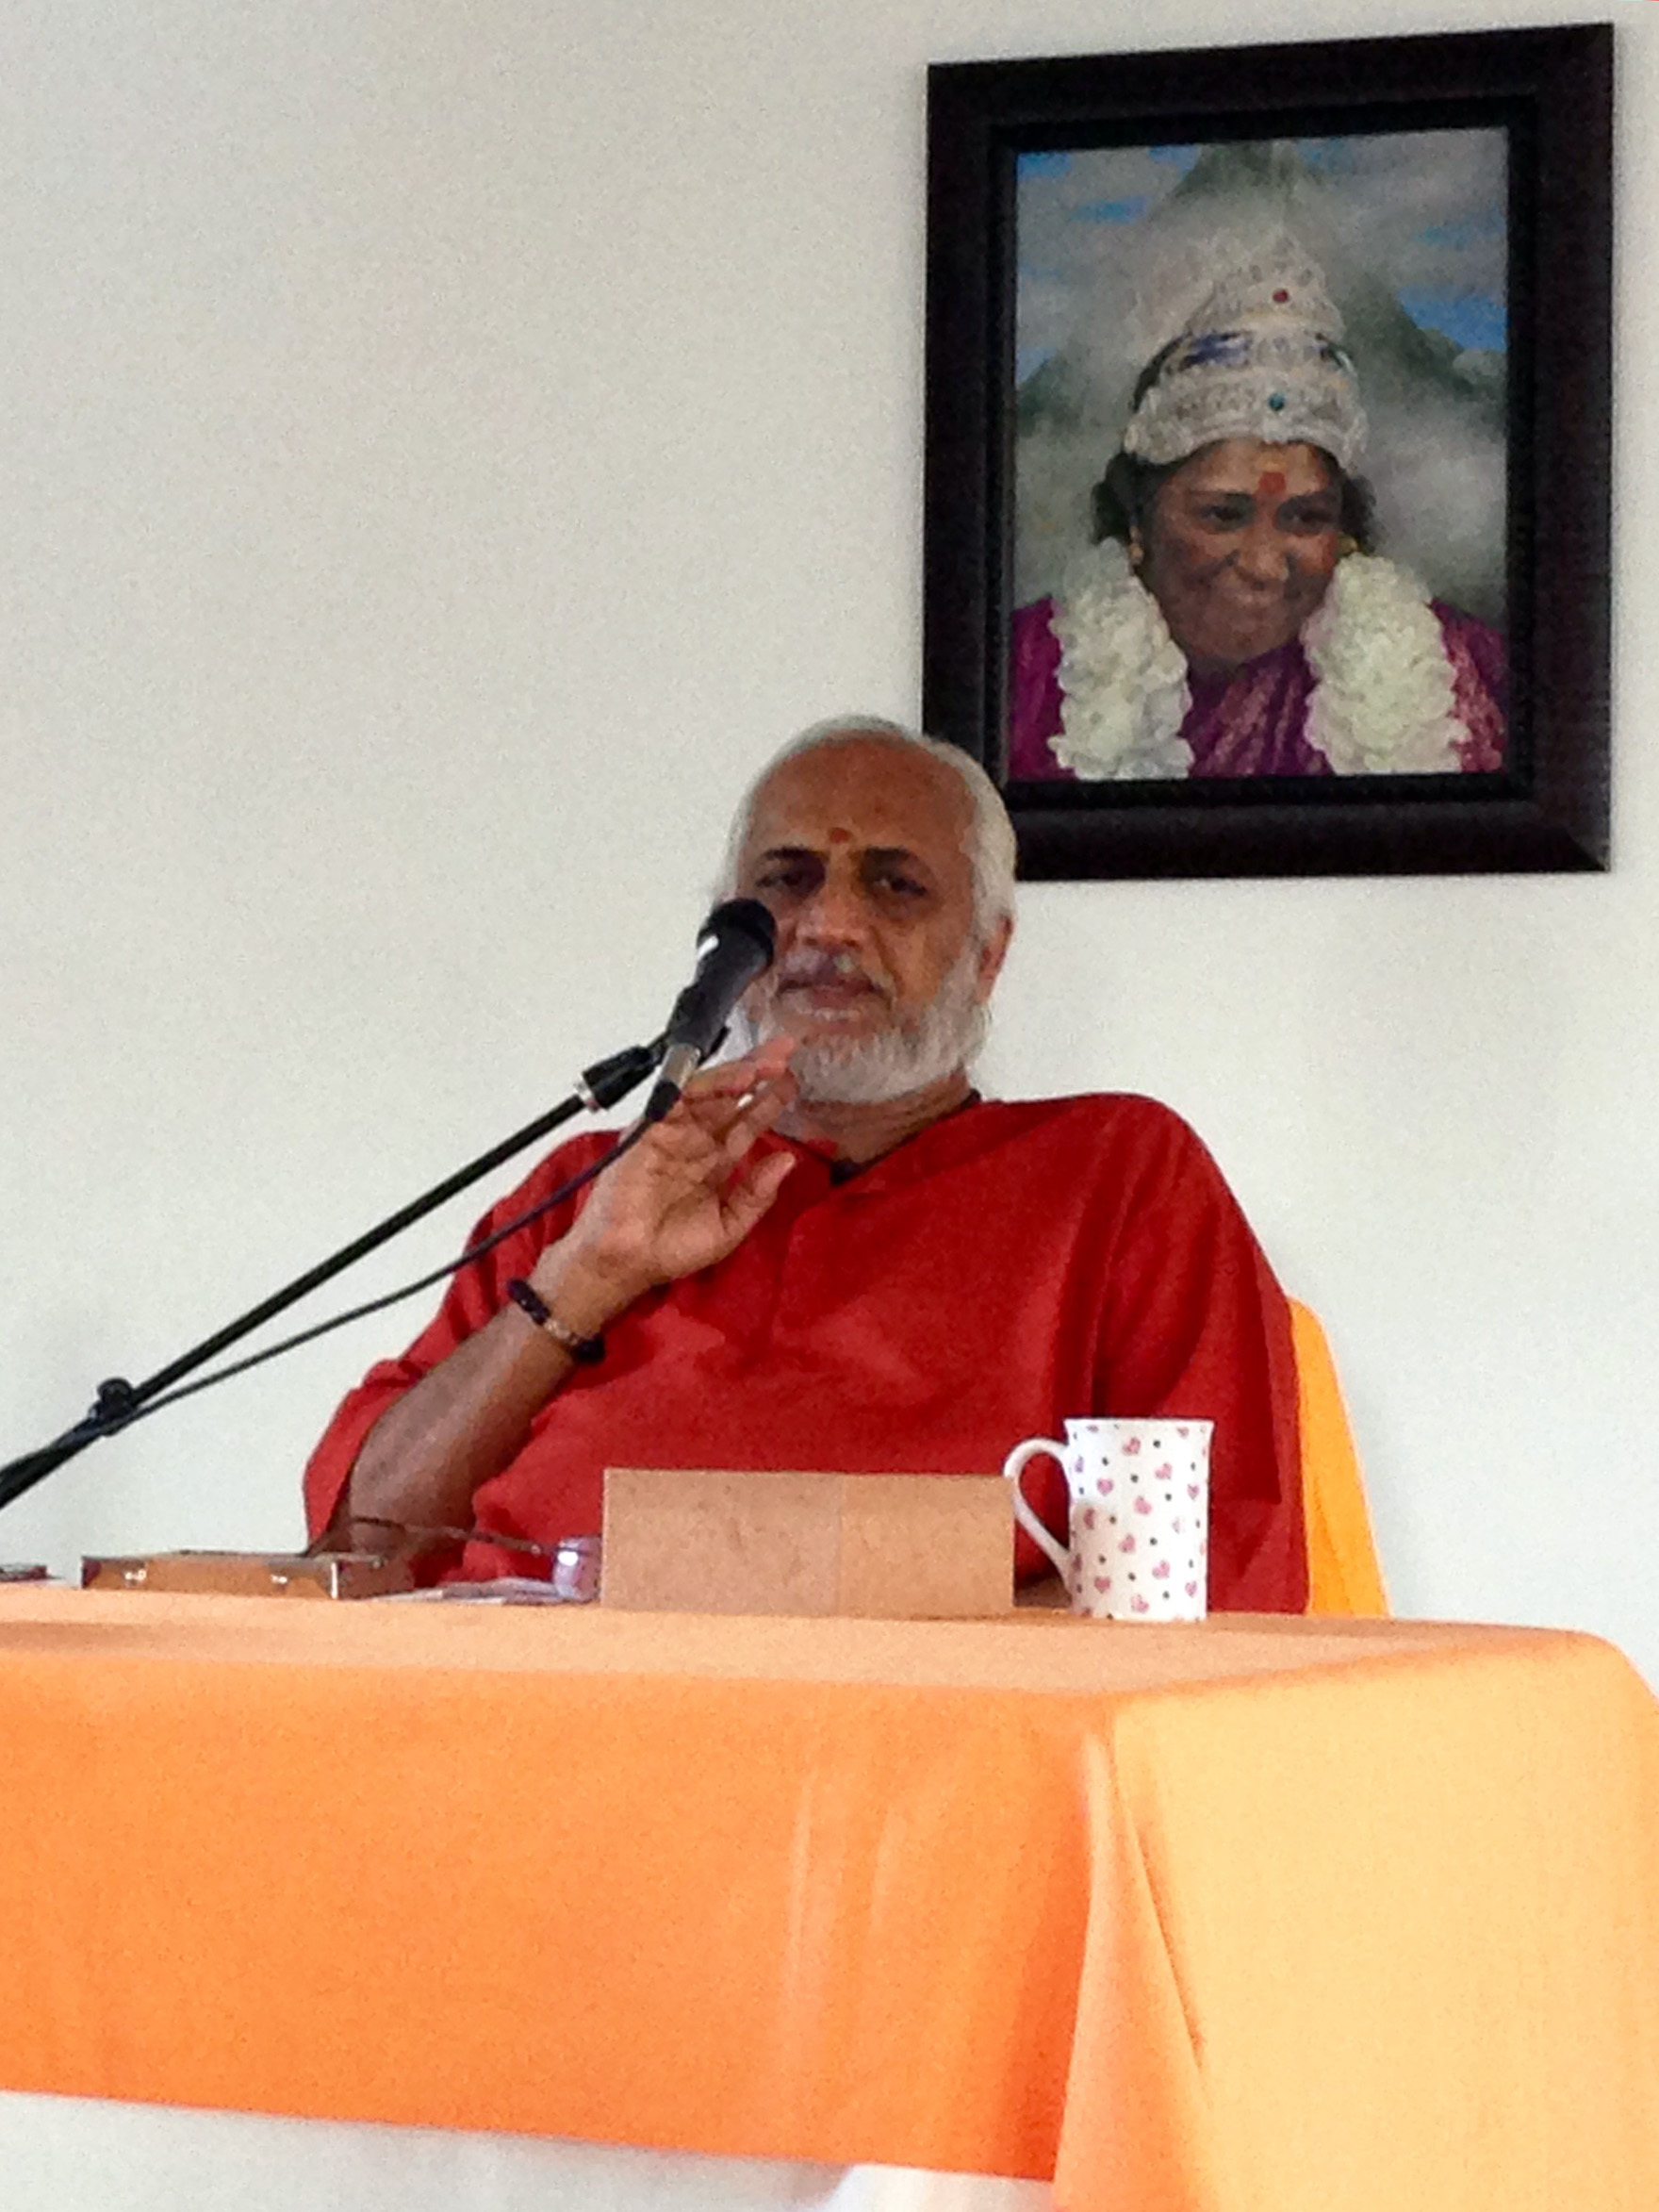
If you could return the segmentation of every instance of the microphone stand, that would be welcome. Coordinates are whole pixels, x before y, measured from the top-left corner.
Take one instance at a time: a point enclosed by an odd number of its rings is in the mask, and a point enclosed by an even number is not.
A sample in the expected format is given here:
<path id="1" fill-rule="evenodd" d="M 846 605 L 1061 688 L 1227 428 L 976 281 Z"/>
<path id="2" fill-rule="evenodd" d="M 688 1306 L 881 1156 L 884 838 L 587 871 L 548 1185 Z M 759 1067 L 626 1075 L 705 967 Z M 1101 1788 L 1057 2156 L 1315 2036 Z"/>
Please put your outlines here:
<path id="1" fill-rule="evenodd" d="M 556 1107 L 505 1139 L 139 1384 L 118 1377 L 102 1382 L 89 1414 L 56 1440 L 0 1467 L 0 1510 L 90 1444 L 126 1425 L 145 1403 L 390 1239 L 515 1154 L 542 1138 L 582 1111 L 601 1111 L 615 1105 L 651 1073 L 661 1059 L 662 1040 L 648 1047 L 631 1047 L 583 1070 L 573 1092 Z"/>

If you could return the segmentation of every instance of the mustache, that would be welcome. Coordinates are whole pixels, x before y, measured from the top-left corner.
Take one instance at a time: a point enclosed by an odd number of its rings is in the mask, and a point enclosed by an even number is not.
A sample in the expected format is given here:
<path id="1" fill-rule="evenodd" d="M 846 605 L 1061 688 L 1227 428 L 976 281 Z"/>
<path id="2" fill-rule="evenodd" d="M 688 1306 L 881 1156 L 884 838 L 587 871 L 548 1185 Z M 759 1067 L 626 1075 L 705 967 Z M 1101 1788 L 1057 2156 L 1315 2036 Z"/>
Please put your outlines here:
<path id="1" fill-rule="evenodd" d="M 792 988 L 808 988 L 839 982 L 857 982 L 879 995 L 885 1000 L 891 1000 L 892 987 L 884 979 L 873 973 L 849 951 L 814 951 L 809 949 L 792 952 L 775 968 L 772 981 L 774 993 Z"/>

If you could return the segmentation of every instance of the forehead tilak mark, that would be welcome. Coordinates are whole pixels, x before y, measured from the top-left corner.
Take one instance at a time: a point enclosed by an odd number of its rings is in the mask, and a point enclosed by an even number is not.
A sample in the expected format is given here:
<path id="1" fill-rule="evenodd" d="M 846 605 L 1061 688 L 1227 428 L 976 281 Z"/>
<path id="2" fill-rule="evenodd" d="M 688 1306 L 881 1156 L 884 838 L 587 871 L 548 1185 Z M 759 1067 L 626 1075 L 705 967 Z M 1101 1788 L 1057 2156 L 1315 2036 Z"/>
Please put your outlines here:
<path id="1" fill-rule="evenodd" d="M 1257 490 L 1262 497 L 1278 499 L 1284 494 L 1287 485 L 1287 479 L 1284 473 L 1278 470 L 1268 470 L 1261 473 L 1258 479 Z"/>

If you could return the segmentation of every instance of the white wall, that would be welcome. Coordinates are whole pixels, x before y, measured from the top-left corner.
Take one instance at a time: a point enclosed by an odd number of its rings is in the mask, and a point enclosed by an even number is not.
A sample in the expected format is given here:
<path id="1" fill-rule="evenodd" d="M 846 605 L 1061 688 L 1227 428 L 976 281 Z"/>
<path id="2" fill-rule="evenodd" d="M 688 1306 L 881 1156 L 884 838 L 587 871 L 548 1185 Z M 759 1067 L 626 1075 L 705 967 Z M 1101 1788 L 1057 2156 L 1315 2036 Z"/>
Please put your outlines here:
<path id="1" fill-rule="evenodd" d="M 1646 1352 L 1659 1312 L 1659 664 L 1642 613 L 1659 567 L 1659 305 L 1637 255 L 1659 217 L 1659 14 L 1647 0 L 1548 7 L 1171 0 L 1159 10 L 1069 0 L 277 0 L 233 10 L 217 0 L 37 1 L 0 21 L 0 514 L 4 1158 L 0 1158 L 0 1457 L 51 1435 L 111 1370 L 139 1377 L 560 1093 L 584 1059 L 651 1028 L 682 974 L 726 808 L 748 768 L 792 727 L 843 706 L 913 715 L 918 688 L 925 63 L 931 59 L 1617 17 L 1622 35 L 1616 871 L 1604 878 L 1029 887 L 989 1075 L 1005 1091 L 1141 1087 L 1184 1110 L 1212 1143 L 1289 1282 L 1325 1313 L 1349 1387 L 1395 1596 L 1405 1611 L 1569 1623 L 1611 1635 L 1659 1680 L 1659 1376 Z M 297 1470 L 338 1393 L 376 1350 L 413 1333 L 414 1312 L 385 1318 L 86 1455 L 7 1516 L 0 1554 L 70 1563 L 82 1549 L 297 1541 Z M 468 1199 L 359 1279 L 363 1296 L 456 1246 Z"/>

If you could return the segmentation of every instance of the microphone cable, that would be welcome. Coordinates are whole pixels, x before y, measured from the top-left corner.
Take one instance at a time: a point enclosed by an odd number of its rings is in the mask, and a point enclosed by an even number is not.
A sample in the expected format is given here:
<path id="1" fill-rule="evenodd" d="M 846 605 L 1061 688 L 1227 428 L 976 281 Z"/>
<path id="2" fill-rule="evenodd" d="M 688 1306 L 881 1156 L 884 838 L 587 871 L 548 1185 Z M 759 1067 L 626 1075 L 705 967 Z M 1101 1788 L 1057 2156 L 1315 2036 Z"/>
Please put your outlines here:
<path id="1" fill-rule="evenodd" d="M 154 1412 L 268 1362 L 357 1321 L 402 1303 L 483 1257 L 517 1232 L 575 1196 L 632 1148 L 653 1125 L 641 1120 L 618 1138 L 611 1147 L 550 1194 L 451 1261 L 396 1289 L 327 1318 L 258 1351 L 114 1414 L 92 1428 L 89 1440 L 117 1435 Z M 73 1436 L 88 1433 L 84 1423 L 42 1448 L 49 1451 Z"/>
<path id="2" fill-rule="evenodd" d="M 552 1113 L 513 1136 L 140 1384 L 116 1377 L 100 1385 L 90 1412 L 50 1443 L 0 1467 L 0 1510 L 85 1448 L 166 1407 L 292 1351 L 357 1320 L 376 1314 L 452 1276 L 524 1227 L 574 1196 L 628 1151 L 671 1108 L 692 1072 L 718 1047 L 737 998 L 774 958 L 776 933 L 770 910 L 753 900 L 728 900 L 711 912 L 698 936 L 697 971 L 677 999 L 666 1030 L 653 1046 L 630 1048 L 583 1071 L 572 1096 Z M 663 1072 L 641 1118 L 595 1161 L 546 1198 L 450 1262 L 409 1282 L 189 1381 L 178 1379 L 269 1320 L 579 1109 L 604 1110 L 631 1091 L 655 1066 Z"/>

